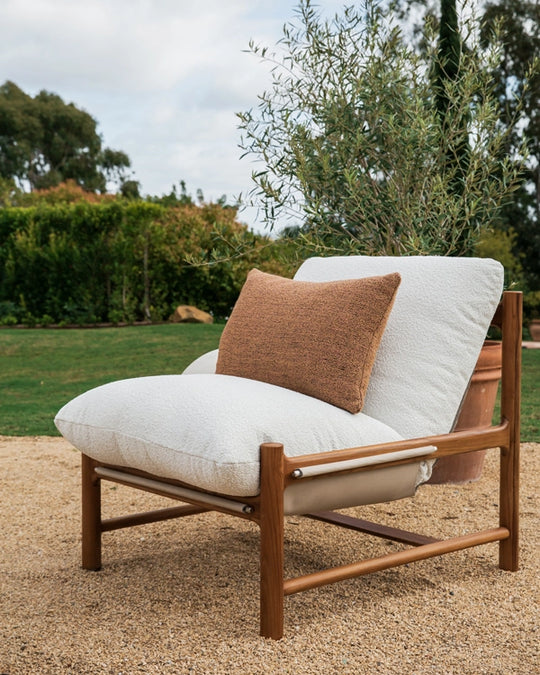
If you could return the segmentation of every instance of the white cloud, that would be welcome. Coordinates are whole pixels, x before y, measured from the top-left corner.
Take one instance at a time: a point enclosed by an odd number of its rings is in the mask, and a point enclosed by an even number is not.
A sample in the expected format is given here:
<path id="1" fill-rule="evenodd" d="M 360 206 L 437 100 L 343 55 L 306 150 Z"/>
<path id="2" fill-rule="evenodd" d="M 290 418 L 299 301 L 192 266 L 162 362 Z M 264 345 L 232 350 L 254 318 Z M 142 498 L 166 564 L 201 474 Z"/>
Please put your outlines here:
<path id="1" fill-rule="evenodd" d="M 272 46 L 281 35 L 281 25 L 292 17 L 295 3 L 284 0 L 153 0 L 0 0 L 0 82 L 10 79 L 31 95 L 45 88 L 86 110 L 97 119 L 106 145 L 127 152 L 144 193 L 159 194 L 169 191 L 173 183 L 185 180 L 190 191 L 201 188 L 208 198 L 217 198 L 225 193 L 231 198 L 250 187 L 251 164 L 239 160 L 236 112 L 257 105 L 257 96 L 267 84 L 266 70 L 255 58 L 244 52 L 250 39 Z M 336 0 L 326 0 L 325 9 L 333 10 L 342 4 Z"/>
<path id="2" fill-rule="evenodd" d="M 103 90 L 120 88 L 126 92 L 155 91 L 174 86 L 194 70 L 214 65 L 225 56 L 221 49 L 229 47 L 232 41 L 228 36 L 248 3 L 211 1 L 203 3 L 158 1 L 105 0 L 9 0 L 0 5 L 0 33 L 4 50 L 9 47 L 9 58 L 15 74 L 30 75 L 38 84 L 42 75 L 74 85 L 85 82 L 87 87 Z M 205 8 L 195 11 L 197 5 Z"/>

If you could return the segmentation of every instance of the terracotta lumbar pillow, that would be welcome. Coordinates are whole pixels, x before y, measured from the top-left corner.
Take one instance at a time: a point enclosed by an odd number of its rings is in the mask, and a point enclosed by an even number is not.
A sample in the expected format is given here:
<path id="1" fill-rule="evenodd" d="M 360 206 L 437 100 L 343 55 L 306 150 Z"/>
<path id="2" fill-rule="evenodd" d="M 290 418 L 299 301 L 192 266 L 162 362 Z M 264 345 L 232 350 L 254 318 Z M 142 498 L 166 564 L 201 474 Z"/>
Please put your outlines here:
<path id="1" fill-rule="evenodd" d="M 397 273 L 374 277 L 326 282 L 297 281 L 251 270 L 221 337 L 216 372 L 265 382 L 297 391 L 322 400 L 353 413 L 361 411 L 376 353 L 402 277 Z"/>

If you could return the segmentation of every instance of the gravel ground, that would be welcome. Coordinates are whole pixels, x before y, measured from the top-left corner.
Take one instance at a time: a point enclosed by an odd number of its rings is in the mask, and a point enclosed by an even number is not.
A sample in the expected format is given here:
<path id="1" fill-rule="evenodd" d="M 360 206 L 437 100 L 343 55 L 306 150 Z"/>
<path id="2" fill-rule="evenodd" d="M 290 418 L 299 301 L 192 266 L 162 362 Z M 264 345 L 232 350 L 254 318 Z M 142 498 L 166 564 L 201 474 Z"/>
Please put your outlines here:
<path id="1" fill-rule="evenodd" d="M 2 538 L 0 581 L 0 675 L 37 674 L 165 674 L 242 673 L 377 674 L 531 674 L 540 672 L 538 505 L 540 445 L 522 445 L 522 525 L 521 568 L 513 574 L 497 568 L 497 544 L 489 544 L 286 598 L 286 637 L 278 643 L 258 637 L 258 531 L 250 522 L 213 513 L 104 534 L 104 568 L 98 573 L 80 569 L 79 496 L 79 454 L 60 438 L 0 438 Z M 348 511 L 365 517 L 437 536 L 459 534 L 474 526 L 497 526 L 497 452 L 490 452 L 481 481 L 465 486 L 423 486 L 414 499 Z M 400 546 L 298 517 L 290 517 L 286 526 L 288 576 L 386 551 Z M 171 504 L 164 499 L 104 483 L 105 516 Z"/>

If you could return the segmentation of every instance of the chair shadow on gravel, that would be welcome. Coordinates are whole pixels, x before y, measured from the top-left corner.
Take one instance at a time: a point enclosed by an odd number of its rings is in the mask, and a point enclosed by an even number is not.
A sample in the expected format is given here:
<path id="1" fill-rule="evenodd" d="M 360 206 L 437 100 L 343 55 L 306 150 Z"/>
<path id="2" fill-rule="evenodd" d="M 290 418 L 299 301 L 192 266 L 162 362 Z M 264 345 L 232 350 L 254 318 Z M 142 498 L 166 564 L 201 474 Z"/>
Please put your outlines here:
<path id="1" fill-rule="evenodd" d="M 202 538 L 198 527 L 185 530 L 168 525 L 166 531 L 139 529 L 139 537 L 128 537 L 129 548 L 125 548 L 118 532 L 104 538 L 104 557 L 102 571 L 73 570 L 73 576 L 82 602 L 101 609 L 105 614 L 148 617 L 149 612 L 161 621 L 176 621 L 179 615 L 185 624 L 192 626 L 203 622 L 205 631 L 245 636 L 246 624 L 256 625 L 258 621 L 259 566 L 258 529 L 249 523 L 241 525 L 226 516 L 205 526 Z M 383 571 L 336 585 L 325 586 L 310 593 L 290 596 L 287 601 L 295 604 L 290 620 L 298 624 L 320 622 L 320 615 L 309 611 L 317 592 L 318 610 L 346 616 L 351 610 L 351 597 L 355 600 L 354 612 L 366 612 L 392 598 L 402 598 L 406 606 L 407 597 L 433 593 L 437 588 L 443 594 L 455 572 L 452 560 L 438 558 Z M 340 541 L 327 540 L 324 525 L 296 517 L 286 529 L 286 576 L 311 572 L 327 565 L 346 564 L 362 557 L 387 553 L 390 547 L 399 550 L 400 546 L 354 533 L 340 535 Z M 467 583 L 468 578 L 496 572 L 495 553 L 488 557 L 479 551 L 465 551 L 456 555 L 474 556 L 474 565 L 466 566 L 468 573 L 460 574 L 459 583 Z"/>

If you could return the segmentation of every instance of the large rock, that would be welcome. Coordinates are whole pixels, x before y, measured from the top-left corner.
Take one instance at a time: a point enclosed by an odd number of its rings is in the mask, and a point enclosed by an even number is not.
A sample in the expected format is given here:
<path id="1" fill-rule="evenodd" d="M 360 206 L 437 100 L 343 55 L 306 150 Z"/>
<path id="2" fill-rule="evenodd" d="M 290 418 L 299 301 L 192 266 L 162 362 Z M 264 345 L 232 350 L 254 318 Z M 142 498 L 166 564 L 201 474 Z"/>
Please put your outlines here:
<path id="1" fill-rule="evenodd" d="M 174 313 L 170 316 L 169 321 L 176 323 L 206 323 L 208 324 L 213 323 L 213 319 L 212 315 L 193 306 L 181 305 L 175 309 Z"/>

